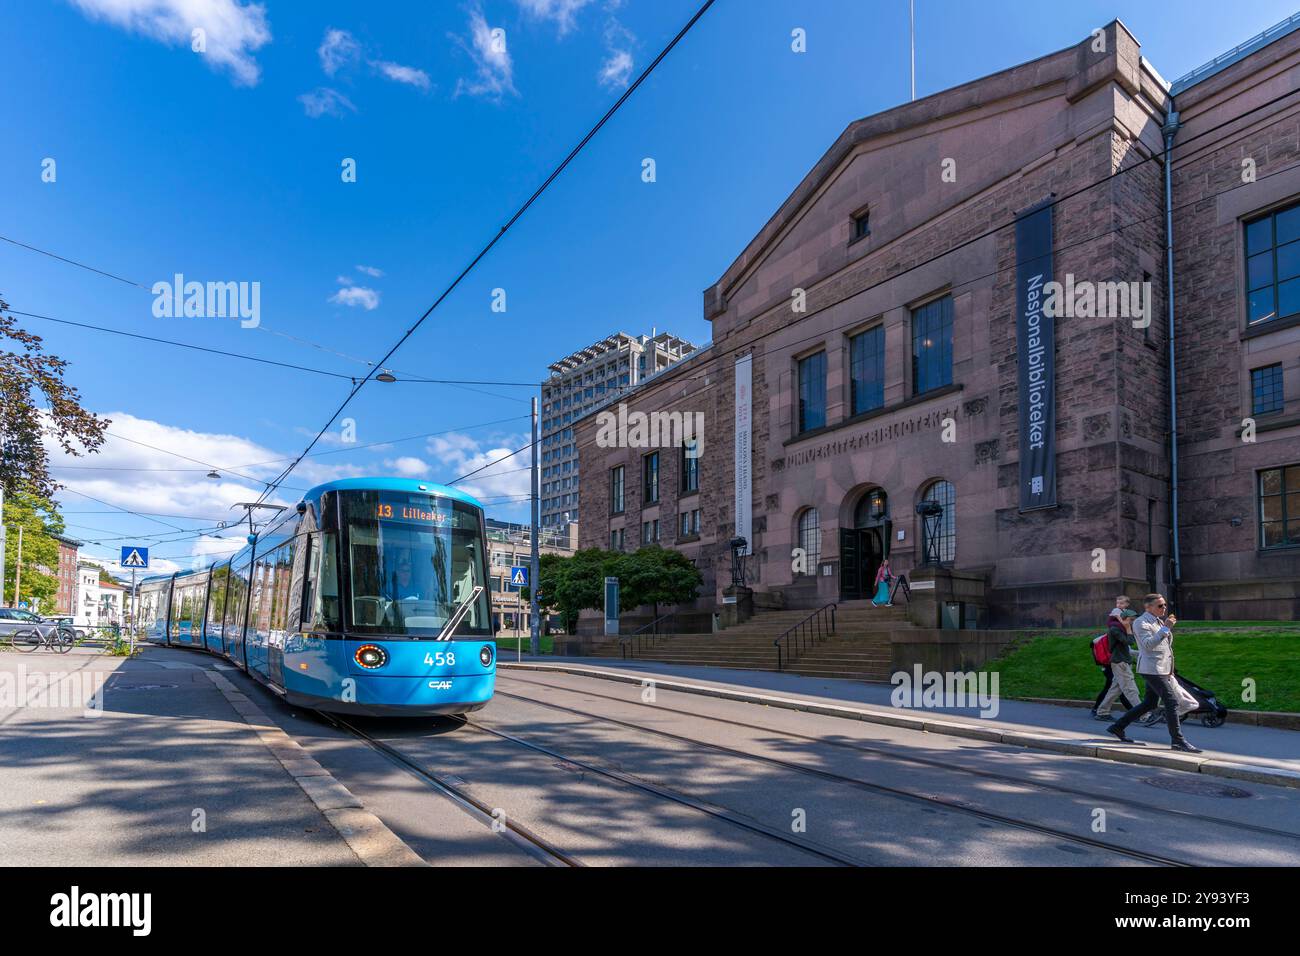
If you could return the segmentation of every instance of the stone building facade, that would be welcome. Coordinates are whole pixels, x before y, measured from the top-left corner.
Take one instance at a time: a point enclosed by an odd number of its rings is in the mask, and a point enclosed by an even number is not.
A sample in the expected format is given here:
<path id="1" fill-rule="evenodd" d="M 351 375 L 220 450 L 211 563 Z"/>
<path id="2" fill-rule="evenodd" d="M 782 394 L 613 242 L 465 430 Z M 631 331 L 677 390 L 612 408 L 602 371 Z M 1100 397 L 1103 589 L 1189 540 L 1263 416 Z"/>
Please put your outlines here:
<path id="1" fill-rule="evenodd" d="M 1300 180 L 1286 170 L 1298 143 L 1291 99 L 1227 122 L 1300 84 L 1300 33 L 1276 31 L 1230 64 L 1218 64 L 1171 88 L 1140 55 L 1139 43 L 1115 21 L 1073 47 L 851 124 L 716 283 L 704 292 L 714 342 L 623 397 L 624 412 L 698 414 L 705 432 L 695 465 L 683 449 L 601 439 L 613 402 L 573 426 L 587 486 L 580 508 L 581 545 L 632 548 L 649 540 L 686 552 L 706 574 L 701 607 L 721 607 L 730 579 L 731 539 L 743 536 L 751 550 L 745 579 L 759 605 L 809 607 L 870 596 L 878 562 L 887 555 L 896 571 L 939 570 L 967 581 L 968 602 L 947 625 L 1095 624 L 1115 593 L 1171 590 L 1176 572 L 1194 616 L 1290 616 L 1300 609 L 1300 468 L 1294 497 L 1269 495 L 1269 546 L 1263 543 L 1262 473 L 1300 463 L 1299 317 L 1247 321 L 1245 223 L 1300 198 Z M 1018 220 L 1039 208 L 1051 218 L 1049 281 L 1061 282 L 1068 305 L 1054 320 L 1054 504 L 1028 507 L 1020 462 L 1027 351 L 1018 346 L 1024 273 L 1044 261 L 1017 248 Z M 1166 123 L 1176 108 L 1184 126 L 1174 134 L 1173 186 L 1181 567 L 1173 559 L 1164 161 Z M 1236 435 L 1250 411 L 1252 370 L 1261 362 L 1281 365 L 1282 409 L 1258 416 L 1253 444 Z M 1238 189 L 1245 150 L 1257 153 L 1258 181 Z M 928 525 L 917 512 L 939 508 Z"/>

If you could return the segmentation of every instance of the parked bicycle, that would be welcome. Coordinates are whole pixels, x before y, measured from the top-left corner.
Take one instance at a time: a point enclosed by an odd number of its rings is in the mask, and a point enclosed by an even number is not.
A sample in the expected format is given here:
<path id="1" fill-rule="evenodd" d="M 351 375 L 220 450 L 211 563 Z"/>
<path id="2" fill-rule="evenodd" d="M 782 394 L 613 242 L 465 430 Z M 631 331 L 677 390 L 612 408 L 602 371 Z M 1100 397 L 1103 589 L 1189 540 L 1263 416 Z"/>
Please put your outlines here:
<path id="1" fill-rule="evenodd" d="M 20 652 L 29 653 L 42 646 L 55 653 L 66 653 L 72 649 L 76 639 L 74 631 L 70 628 L 58 627 L 43 632 L 33 628 L 13 632 L 10 637 L 11 645 Z"/>

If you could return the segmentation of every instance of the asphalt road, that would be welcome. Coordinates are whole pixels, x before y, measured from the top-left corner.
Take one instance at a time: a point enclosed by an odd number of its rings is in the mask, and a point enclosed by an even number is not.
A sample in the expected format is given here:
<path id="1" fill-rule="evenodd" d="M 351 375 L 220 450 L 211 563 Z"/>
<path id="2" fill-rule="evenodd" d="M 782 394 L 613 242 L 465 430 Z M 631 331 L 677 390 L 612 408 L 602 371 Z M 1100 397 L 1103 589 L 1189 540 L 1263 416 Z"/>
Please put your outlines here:
<path id="1" fill-rule="evenodd" d="M 652 704 L 641 701 L 641 687 L 571 675 L 501 671 L 495 700 L 468 720 L 355 720 L 359 728 L 586 865 L 1160 865 L 1300 865 L 1300 795 L 1294 789 L 1230 782 L 1185 773 L 1086 759 L 658 690 Z M 267 711 L 430 863 L 536 863 L 483 825 L 449 832 L 444 798 L 418 777 L 363 742 L 313 716 L 278 707 Z"/>
<path id="2" fill-rule="evenodd" d="M 493 702 L 467 719 L 352 720 L 371 742 L 312 712 L 292 708 L 227 664 L 194 652 L 151 648 L 140 662 L 50 658 L 47 666 L 112 670 L 101 718 L 87 719 L 77 710 L 16 708 L 0 713 L 0 836 L 7 864 L 210 863 L 356 865 L 356 859 L 257 737 L 238 720 L 202 670 L 216 667 L 426 861 L 438 865 L 756 865 L 1091 866 L 1300 864 L 1300 794 L 1295 790 L 1044 752 L 657 689 L 650 701 L 639 686 L 568 674 L 502 670 Z M 190 832 L 195 807 L 206 809 L 208 832 Z"/>

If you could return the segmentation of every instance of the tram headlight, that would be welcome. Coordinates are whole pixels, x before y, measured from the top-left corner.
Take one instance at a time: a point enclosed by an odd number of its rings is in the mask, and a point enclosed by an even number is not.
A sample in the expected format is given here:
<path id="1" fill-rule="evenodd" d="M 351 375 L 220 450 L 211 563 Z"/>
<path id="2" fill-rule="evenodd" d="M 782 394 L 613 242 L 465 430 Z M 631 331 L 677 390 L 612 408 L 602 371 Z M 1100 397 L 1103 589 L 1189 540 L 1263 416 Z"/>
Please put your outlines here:
<path id="1" fill-rule="evenodd" d="M 358 648 L 354 655 L 354 659 L 359 666 L 367 670 L 377 669 L 385 665 L 388 660 L 388 654 L 382 647 L 372 644 L 365 644 Z"/>
<path id="2" fill-rule="evenodd" d="M 491 665 L 493 658 L 493 654 L 491 646 L 487 645 L 481 646 L 479 657 L 483 666 L 487 667 Z"/>

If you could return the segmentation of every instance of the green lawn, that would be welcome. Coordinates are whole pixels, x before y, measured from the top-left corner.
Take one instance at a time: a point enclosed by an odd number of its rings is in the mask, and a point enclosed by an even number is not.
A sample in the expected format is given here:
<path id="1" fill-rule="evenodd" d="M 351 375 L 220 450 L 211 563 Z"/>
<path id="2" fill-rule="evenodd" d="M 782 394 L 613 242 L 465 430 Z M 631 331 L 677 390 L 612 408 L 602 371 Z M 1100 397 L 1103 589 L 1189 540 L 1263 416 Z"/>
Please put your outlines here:
<path id="1" fill-rule="evenodd" d="M 508 652 L 513 656 L 521 645 L 525 654 L 530 653 L 531 639 L 528 635 L 519 638 L 498 636 L 494 638 L 497 645 L 499 655 L 504 655 Z M 551 654 L 553 650 L 553 638 L 549 635 L 540 635 L 540 649 L 542 654 Z"/>
<path id="2" fill-rule="evenodd" d="M 1178 672 L 1216 693 L 1227 708 L 1233 709 L 1300 712 L 1300 627 L 1288 623 L 1262 622 L 1236 627 L 1215 622 L 1188 622 L 1177 625 L 1175 648 Z M 1000 673 L 1000 692 L 1008 697 L 1033 697 L 1092 700 L 1103 685 L 1102 671 L 1092 660 L 1088 642 L 1099 630 L 1050 632 L 1031 635 L 1007 655 L 982 668 Z M 1243 679 L 1254 678 L 1257 698 L 1254 702 L 1242 702 Z"/>

